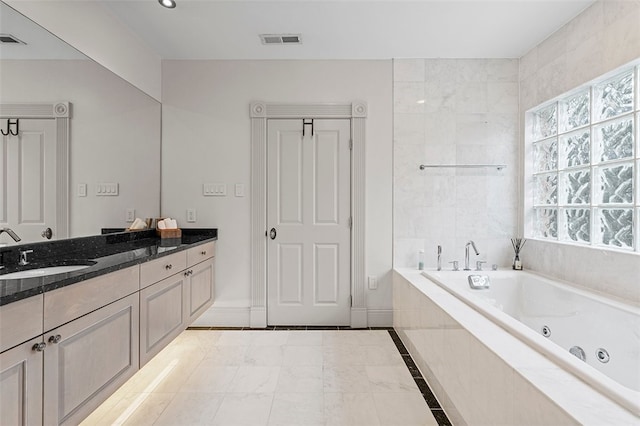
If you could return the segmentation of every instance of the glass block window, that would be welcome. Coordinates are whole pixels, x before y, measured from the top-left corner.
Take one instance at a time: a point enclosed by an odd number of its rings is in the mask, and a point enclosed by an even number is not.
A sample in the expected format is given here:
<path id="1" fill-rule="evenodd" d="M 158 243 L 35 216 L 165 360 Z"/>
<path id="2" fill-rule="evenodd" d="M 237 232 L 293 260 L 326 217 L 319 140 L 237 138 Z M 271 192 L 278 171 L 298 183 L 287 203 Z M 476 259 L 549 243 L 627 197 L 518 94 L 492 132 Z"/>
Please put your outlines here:
<path id="1" fill-rule="evenodd" d="M 524 203 L 531 208 L 531 222 L 526 226 L 529 237 L 640 252 L 640 66 L 636 63 L 533 109 L 527 116 L 528 127 L 526 138 L 529 149 L 527 154 L 528 186 L 531 199 Z"/>

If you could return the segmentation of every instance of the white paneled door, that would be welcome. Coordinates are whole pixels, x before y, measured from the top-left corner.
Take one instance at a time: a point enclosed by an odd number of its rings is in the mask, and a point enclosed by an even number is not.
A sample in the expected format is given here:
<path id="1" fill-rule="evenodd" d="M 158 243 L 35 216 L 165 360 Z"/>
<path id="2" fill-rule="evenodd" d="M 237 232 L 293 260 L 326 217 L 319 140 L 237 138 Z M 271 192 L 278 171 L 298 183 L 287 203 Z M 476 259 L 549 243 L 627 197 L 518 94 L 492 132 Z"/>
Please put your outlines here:
<path id="1" fill-rule="evenodd" d="M 20 128 L 17 136 L 10 135 L 2 136 L 2 145 L 0 149 L 0 227 L 9 227 L 25 241 L 32 242 L 45 239 L 41 235 L 46 228 L 51 228 L 55 236 L 56 194 L 56 120 L 40 119 L 21 119 L 19 122 Z M 14 243 L 8 236 L 2 235 L 1 243 Z"/>
<path id="2" fill-rule="evenodd" d="M 350 119 L 317 119 L 303 127 L 303 120 L 272 119 L 268 121 L 267 160 L 267 249 L 268 301 L 267 320 L 269 325 L 349 325 L 351 288 L 350 244 L 351 182 Z"/>

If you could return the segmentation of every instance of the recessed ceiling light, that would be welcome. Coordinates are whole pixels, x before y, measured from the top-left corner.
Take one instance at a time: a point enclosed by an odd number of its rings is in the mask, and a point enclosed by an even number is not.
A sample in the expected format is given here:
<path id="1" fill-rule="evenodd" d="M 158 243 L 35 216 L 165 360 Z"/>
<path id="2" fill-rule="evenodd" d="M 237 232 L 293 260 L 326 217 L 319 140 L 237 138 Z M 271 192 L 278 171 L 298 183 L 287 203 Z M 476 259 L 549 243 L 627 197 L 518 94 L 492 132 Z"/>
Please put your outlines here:
<path id="1" fill-rule="evenodd" d="M 158 0 L 161 5 L 167 8 L 174 8 L 176 7 L 176 3 L 175 0 Z"/>

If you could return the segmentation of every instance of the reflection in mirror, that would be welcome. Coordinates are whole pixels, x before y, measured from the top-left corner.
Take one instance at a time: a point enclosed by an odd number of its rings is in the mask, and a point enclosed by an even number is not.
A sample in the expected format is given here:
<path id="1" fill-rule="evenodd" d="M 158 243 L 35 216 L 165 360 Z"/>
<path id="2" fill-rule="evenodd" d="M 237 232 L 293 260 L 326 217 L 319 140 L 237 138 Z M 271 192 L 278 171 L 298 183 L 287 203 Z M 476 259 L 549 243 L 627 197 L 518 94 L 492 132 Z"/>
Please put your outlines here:
<path id="1" fill-rule="evenodd" d="M 160 206 L 160 103 L 65 43 L 5 4 L 0 2 L 0 88 L 0 125 L 2 141 L 0 148 L 0 228 L 11 228 L 21 239 L 20 243 L 46 241 L 48 227 L 53 239 L 99 234 L 102 228 L 127 228 L 127 218 L 134 209 L 134 217 L 158 217 Z M 4 231 L 0 236 L 0 245 L 17 243 Z"/>

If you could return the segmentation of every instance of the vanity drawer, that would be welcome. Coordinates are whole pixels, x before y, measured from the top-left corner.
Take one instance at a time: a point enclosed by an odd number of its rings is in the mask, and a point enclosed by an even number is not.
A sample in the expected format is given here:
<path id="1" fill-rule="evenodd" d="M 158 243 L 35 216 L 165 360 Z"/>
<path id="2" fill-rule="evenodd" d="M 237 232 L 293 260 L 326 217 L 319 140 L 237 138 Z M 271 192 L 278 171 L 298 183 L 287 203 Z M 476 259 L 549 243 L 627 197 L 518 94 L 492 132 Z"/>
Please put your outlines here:
<path id="1" fill-rule="evenodd" d="M 187 250 L 187 265 L 192 266 L 203 261 L 215 256 L 215 242 L 211 242 L 202 244 Z"/>
<path id="2" fill-rule="evenodd" d="M 43 295 L 34 296 L 4 305 L 0 307 L 0 353 L 10 348 L 33 338 L 43 333 L 42 323 L 43 319 Z"/>
<path id="3" fill-rule="evenodd" d="M 46 332 L 52 329 L 93 311 L 131 294 L 139 291 L 139 266 L 134 266 L 80 282 L 44 293 L 44 331 Z"/>
<path id="4" fill-rule="evenodd" d="M 180 272 L 186 268 L 187 262 L 187 258 L 186 251 L 181 251 L 140 265 L 140 289 L 144 288 L 163 279 Z"/>

